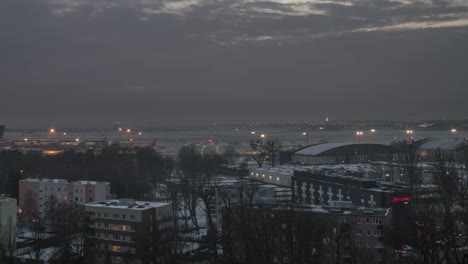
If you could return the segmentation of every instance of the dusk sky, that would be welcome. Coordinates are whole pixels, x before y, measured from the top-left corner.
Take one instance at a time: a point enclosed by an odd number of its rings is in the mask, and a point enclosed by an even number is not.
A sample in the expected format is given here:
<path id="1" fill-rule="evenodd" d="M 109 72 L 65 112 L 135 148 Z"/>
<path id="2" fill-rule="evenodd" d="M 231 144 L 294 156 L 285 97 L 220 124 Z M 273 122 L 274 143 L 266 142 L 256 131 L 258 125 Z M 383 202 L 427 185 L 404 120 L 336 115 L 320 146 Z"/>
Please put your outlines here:
<path id="1" fill-rule="evenodd" d="M 0 0 L 0 123 L 14 126 L 60 124 L 86 124 L 115 121 L 138 123 L 226 121 L 292 119 L 297 120 L 329 118 L 338 119 L 391 119 L 468 118 L 468 0 L 264 0 L 185 0 L 181 1 L 147 0 Z"/>

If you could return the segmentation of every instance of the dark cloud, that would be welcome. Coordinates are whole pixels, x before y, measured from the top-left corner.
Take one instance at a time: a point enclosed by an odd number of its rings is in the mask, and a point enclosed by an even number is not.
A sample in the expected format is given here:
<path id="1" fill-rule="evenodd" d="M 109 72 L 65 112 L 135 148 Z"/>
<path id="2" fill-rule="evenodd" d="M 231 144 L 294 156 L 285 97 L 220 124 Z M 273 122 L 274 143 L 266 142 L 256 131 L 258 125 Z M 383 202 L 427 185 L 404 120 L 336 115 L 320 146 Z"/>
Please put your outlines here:
<path id="1" fill-rule="evenodd" d="M 468 113 L 464 100 L 468 95 L 468 51 L 468 3 L 449 1 L 321 1 L 317 0 L 225 1 L 192 0 L 170 1 L 48 0 L 37 1 L 3 0 L 0 4 L 0 121 L 16 125 L 54 123 L 81 123 L 114 120 L 129 121 L 139 123 L 173 120 L 187 122 L 212 120 L 291 119 L 319 118 L 325 115 L 336 118 L 356 119 L 367 118 L 408 118 L 407 113 L 417 113 L 417 118 L 449 117 L 465 117 Z"/>

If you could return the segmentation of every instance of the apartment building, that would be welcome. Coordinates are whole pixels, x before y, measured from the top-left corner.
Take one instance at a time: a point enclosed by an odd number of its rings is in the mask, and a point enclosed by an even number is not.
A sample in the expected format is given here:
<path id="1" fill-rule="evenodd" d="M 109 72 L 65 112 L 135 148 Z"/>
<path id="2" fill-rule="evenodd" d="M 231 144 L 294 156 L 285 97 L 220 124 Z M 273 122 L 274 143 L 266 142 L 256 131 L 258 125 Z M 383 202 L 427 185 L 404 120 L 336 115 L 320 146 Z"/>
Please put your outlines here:
<path id="1" fill-rule="evenodd" d="M 282 204 L 258 205 L 248 208 L 238 206 L 223 210 L 223 241 L 227 256 L 232 257 L 238 263 L 380 263 L 392 263 L 393 257 L 393 246 L 388 232 L 392 227 L 392 208 L 372 208 L 355 207 L 349 202 L 342 202 L 336 201 L 330 206 L 301 205 L 293 204 L 286 205 Z"/>
<path id="2" fill-rule="evenodd" d="M 170 244 L 173 230 L 173 226 L 171 204 L 165 203 L 138 201 L 130 199 L 120 199 L 118 200 L 109 200 L 91 203 L 85 205 L 85 211 L 90 218 L 91 236 L 94 238 L 91 244 L 92 248 L 97 259 L 106 257 L 106 253 L 110 255 L 112 263 L 129 263 L 133 264 L 156 263 L 167 263 L 171 248 Z"/>
<path id="3" fill-rule="evenodd" d="M 16 234 L 17 212 L 17 200 L 2 194 L 0 194 L 0 246 L 4 249 L 6 254 L 8 255 L 15 252 L 16 244 Z"/>
<path id="4" fill-rule="evenodd" d="M 32 219 L 45 217 L 46 208 L 48 204 L 53 203 L 58 206 L 73 203 L 82 205 L 86 203 L 105 200 L 111 198 L 111 188 L 109 182 L 83 181 L 70 182 L 63 179 L 27 179 L 19 181 L 19 206 L 22 212 L 21 217 Z"/>

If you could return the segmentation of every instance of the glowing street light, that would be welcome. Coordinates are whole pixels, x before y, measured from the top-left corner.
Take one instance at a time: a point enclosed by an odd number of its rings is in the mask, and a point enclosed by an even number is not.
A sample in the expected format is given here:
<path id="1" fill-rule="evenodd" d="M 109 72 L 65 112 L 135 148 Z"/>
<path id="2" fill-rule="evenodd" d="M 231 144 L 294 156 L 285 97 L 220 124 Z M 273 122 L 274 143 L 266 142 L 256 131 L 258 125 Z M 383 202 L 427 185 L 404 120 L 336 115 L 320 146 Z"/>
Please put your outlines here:
<path id="1" fill-rule="evenodd" d="M 413 134 L 413 130 L 406 130 L 406 134 L 408 135 L 408 141 L 411 141 L 413 139 L 412 134 Z"/>
<path id="2" fill-rule="evenodd" d="M 127 129 L 126 132 L 129 133 L 131 132 L 131 129 Z"/>
<path id="3" fill-rule="evenodd" d="M 361 136 L 364 134 L 363 131 L 357 131 L 356 134 L 358 138 L 358 142 L 360 143 Z"/>
<path id="4" fill-rule="evenodd" d="M 374 143 L 375 141 L 374 134 L 375 136 L 376 129 L 372 129 L 370 130 L 372 138 L 372 142 Z"/>
<path id="5" fill-rule="evenodd" d="M 122 130 L 122 128 L 119 127 L 118 130 L 120 133 Z"/>
<path id="6" fill-rule="evenodd" d="M 81 140 L 78 138 L 76 138 L 75 141 L 78 142 Z"/>
<path id="7" fill-rule="evenodd" d="M 28 138 L 24 138 L 24 141 L 27 142 L 28 140 Z"/>
<path id="8" fill-rule="evenodd" d="M 455 128 L 452 128 L 451 130 L 452 138 L 455 138 L 455 135 L 457 131 Z"/>
<path id="9" fill-rule="evenodd" d="M 265 134 L 261 134 L 260 137 L 261 138 L 265 138 L 267 136 Z"/>
<path id="10" fill-rule="evenodd" d="M 141 136 L 142 134 L 141 130 L 139 133 L 138 131 L 138 136 Z"/>
<path id="11" fill-rule="evenodd" d="M 66 136 L 68 134 L 65 132 L 63 132 L 63 136 Z"/>
<path id="12" fill-rule="evenodd" d="M 308 145 L 309 133 L 305 132 L 301 133 L 304 134 L 302 135 L 306 137 L 306 145 Z"/>
<path id="13" fill-rule="evenodd" d="M 55 133 L 55 129 L 53 128 L 52 128 L 48 131 L 52 134 Z"/>

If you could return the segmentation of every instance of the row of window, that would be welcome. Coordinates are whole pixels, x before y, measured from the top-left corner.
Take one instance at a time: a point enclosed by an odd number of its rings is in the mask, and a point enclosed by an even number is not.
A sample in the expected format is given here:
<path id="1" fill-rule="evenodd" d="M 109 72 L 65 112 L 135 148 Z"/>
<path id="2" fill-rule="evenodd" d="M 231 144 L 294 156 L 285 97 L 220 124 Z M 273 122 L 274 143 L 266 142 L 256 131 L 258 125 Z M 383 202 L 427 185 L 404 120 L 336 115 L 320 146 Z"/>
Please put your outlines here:
<path id="1" fill-rule="evenodd" d="M 116 213 L 112 214 L 112 219 L 118 219 L 127 220 L 127 215 L 125 214 L 119 215 L 121 214 L 114 214 Z M 103 218 L 109 218 L 110 214 L 108 213 L 103 213 Z M 130 220 L 136 220 L 136 216 L 134 215 L 130 215 Z M 87 213 L 92 216 L 95 216 L 96 214 L 96 213 L 91 211 Z M 99 212 L 97 212 L 97 217 L 99 218 L 101 217 L 101 213 Z"/>
<path id="2" fill-rule="evenodd" d="M 367 236 L 371 236 L 373 233 L 373 236 L 377 236 L 380 237 L 381 235 L 381 230 L 373 230 L 367 229 Z M 355 234 L 358 235 L 362 235 L 363 233 L 362 234 L 362 229 L 360 228 L 356 228 L 355 230 Z"/>
<path id="3" fill-rule="evenodd" d="M 99 222 L 95 223 L 91 223 L 91 225 L 92 227 L 108 229 L 123 231 L 135 231 L 135 226 L 133 225 L 122 225 L 116 224 L 102 223 Z"/>
<path id="4" fill-rule="evenodd" d="M 379 225 L 383 224 L 383 222 L 381 218 L 366 218 L 366 219 L 365 223 L 368 224 L 372 224 Z M 355 221 L 356 223 L 361 224 L 361 218 L 356 218 Z"/>
<path id="5" fill-rule="evenodd" d="M 135 242 L 135 238 L 132 236 L 115 235 L 104 233 L 97 233 L 91 235 L 97 237 L 95 238 L 110 240 L 118 241 Z"/>
<path id="6" fill-rule="evenodd" d="M 129 247 L 119 246 L 113 245 L 99 244 L 98 243 L 97 248 L 105 250 L 107 250 L 115 252 L 119 252 L 135 254 L 135 248 Z"/>
<path id="7" fill-rule="evenodd" d="M 370 248 L 384 248 L 384 246 L 382 242 L 378 241 L 372 241 L 374 242 L 369 241 L 368 243 L 367 241 L 367 247 Z M 355 242 L 357 247 L 363 247 L 363 241 L 361 240 L 356 240 Z"/>

